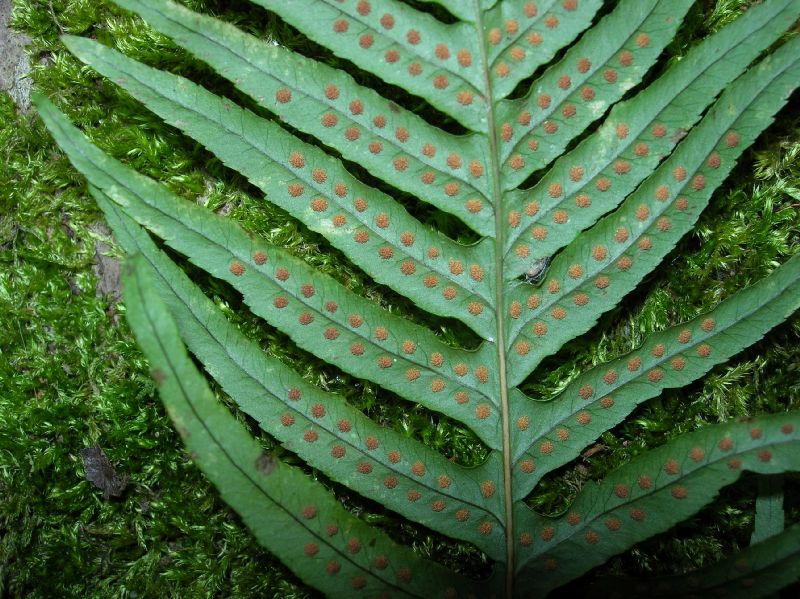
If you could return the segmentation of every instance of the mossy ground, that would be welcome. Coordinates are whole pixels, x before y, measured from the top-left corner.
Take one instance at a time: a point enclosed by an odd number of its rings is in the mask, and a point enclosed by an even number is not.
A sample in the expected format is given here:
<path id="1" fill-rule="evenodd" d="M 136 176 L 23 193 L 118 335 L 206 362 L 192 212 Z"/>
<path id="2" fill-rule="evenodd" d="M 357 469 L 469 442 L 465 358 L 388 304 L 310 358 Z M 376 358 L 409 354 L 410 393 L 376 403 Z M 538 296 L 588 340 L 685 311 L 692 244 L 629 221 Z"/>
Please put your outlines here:
<path id="1" fill-rule="evenodd" d="M 302 597 L 311 595 L 293 575 L 261 549 L 188 459 L 163 410 L 123 318 L 124 308 L 95 293 L 95 224 L 102 219 L 83 183 L 33 114 L 18 114 L 8 95 L 0 94 L 0 489 L 0 597 Z M 83 0 L 18 0 L 13 25 L 32 37 L 35 88 L 51 97 L 107 151 L 183 195 L 239 221 L 250 231 L 286 246 L 357 291 L 424 322 L 427 317 L 327 251 L 320 239 L 263 202 L 247 183 L 70 56 L 57 39 L 60 32 L 92 36 L 150 64 L 202 80 L 215 89 L 229 91 L 211 72 L 106 2 Z M 587 337 L 569 345 L 527 380 L 527 392 L 546 397 L 582 368 L 631 350 L 649 333 L 707 310 L 737 289 L 760 278 L 796 250 L 800 234 L 800 121 L 795 101 L 743 159 L 694 230 L 649 278 Z M 586 481 L 677 434 L 716 421 L 800 407 L 800 321 L 797 316 L 700 382 L 647 403 L 624 424 L 602 437 L 603 451 L 548 478 L 532 503 L 546 510 L 557 510 Z M 413 409 L 371 385 L 355 382 L 294 347 L 288 339 L 240 311 L 235 293 L 193 270 L 194 276 L 240 326 L 273 354 L 299 365 L 304 376 L 342 395 L 379 421 L 423 440 L 460 462 L 473 463 L 484 451 L 469 433 L 422 410 Z M 610 563 L 611 571 L 632 574 L 677 572 L 710 562 L 748 542 L 756 485 L 747 477 L 689 523 L 649 541 Z M 382 512 L 376 504 L 347 495 L 345 504 L 438 560 L 480 571 L 481 559 L 471 548 L 448 542 Z M 190 6 L 221 14 L 257 35 L 273 37 L 300 51 L 331 58 L 275 19 L 243 3 L 194 0 Z M 119 472 L 131 476 L 123 497 L 107 501 L 85 478 L 78 450 L 98 443 Z M 675 56 L 749 4 L 741 0 L 699 3 L 671 51 Z M 790 521 L 800 520 L 798 479 L 786 478 Z M 444 333 L 455 342 L 470 343 L 470 337 L 454 327 Z M 407 104 L 410 100 L 397 91 L 397 100 Z"/>

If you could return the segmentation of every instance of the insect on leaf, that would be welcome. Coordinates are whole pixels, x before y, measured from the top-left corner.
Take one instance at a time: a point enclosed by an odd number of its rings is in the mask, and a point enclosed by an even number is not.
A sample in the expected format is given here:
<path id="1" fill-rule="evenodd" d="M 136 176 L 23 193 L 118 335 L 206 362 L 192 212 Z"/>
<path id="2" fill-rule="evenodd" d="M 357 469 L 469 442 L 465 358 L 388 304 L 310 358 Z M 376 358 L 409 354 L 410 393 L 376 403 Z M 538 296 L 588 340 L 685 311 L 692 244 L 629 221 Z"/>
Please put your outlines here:
<path id="1" fill-rule="evenodd" d="M 800 307 L 800 257 L 786 256 L 771 274 L 718 303 L 712 310 L 654 331 L 632 352 L 582 366 L 549 397 L 526 395 L 526 380 L 564 347 L 590 331 L 655 269 L 691 229 L 744 152 L 768 128 L 800 82 L 800 38 L 785 34 L 800 14 L 800 0 L 764 0 L 666 65 L 658 61 L 696 5 L 690 0 L 436 0 L 253 0 L 335 57 L 327 62 L 252 36 L 241 28 L 169 0 L 113 0 L 209 66 L 236 88 L 228 98 L 184 77 L 143 64 L 99 41 L 67 35 L 62 40 L 73 54 L 242 176 L 268 201 L 316 234 L 354 271 L 416 306 L 404 315 L 266 238 L 251 235 L 233 218 L 219 216 L 102 151 L 46 98 L 36 97 L 40 117 L 80 173 L 129 257 L 124 292 L 129 322 L 148 359 L 165 405 L 194 460 L 259 540 L 305 583 L 333 597 L 543 597 L 571 581 L 593 582 L 588 570 L 693 516 L 747 471 L 764 475 L 752 546 L 696 573 L 655 579 L 641 586 L 654 594 L 737 592 L 757 584 L 770 593 L 797 579 L 797 524 L 784 528 L 781 490 L 766 483 L 800 468 L 800 412 L 789 412 L 701 427 L 639 454 L 576 493 L 561 514 L 534 510 L 540 490 L 562 468 L 597 451 L 599 439 L 664 390 L 684 388 L 761 338 Z M 480 464 L 461 464 L 394 422 L 379 422 L 249 339 L 180 267 L 177 254 L 223 283 L 264 323 L 342 376 L 381 388 L 448 428 L 468 430 L 482 450 Z M 397 519 L 456 541 L 492 563 L 485 576 L 448 567 L 341 505 L 336 489 L 345 489 L 385 507 Z M 190 354 L 243 414 L 291 453 L 291 461 L 265 449 L 217 399 Z M 590 592 L 609 595 L 641 583 L 599 576 Z M 476 341 L 462 344 L 432 325 L 440 317 Z M 308 475 L 303 465 L 326 477 L 326 485 Z"/>

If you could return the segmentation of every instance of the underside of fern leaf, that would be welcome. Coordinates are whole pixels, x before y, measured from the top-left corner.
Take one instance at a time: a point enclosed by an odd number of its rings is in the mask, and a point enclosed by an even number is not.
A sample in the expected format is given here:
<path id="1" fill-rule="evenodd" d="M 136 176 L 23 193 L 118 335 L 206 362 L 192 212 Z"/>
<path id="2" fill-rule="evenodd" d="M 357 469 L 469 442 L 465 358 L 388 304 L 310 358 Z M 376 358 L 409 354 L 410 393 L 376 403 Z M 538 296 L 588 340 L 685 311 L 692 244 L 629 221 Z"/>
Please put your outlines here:
<path id="1" fill-rule="evenodd" d="M 790 258 L 771 274 L 697 318 L 651 335 L 637 350 L 575 375 L 553 398 L 528 397 L 518 388 L 538 365 L 593 326 L 654 270 L 692 226 L 745 149 L 768 127 L 800 80 L 800 39 L 778 40 L 800 15 L 799 0 L 765 0 L 664 68 L 656 62 L 692 6 L 691 0 L 499 0 L 437 0 L 449 20 L 396 0 L 255 0 L 262 6 L 357 69 L 397 86 L 451 118 L 465 133 L 456 135 L 389 100 L 351 75 L 167 0 L 114 0 L 225 76 L 254 103 L 251 110 L 172 73 L 153 69 L 93 40 L 64 36 L 70 51 L 248 179 L 270 201 L 320 235 L 363 272 L 431 314 L 462 322 L 481 342 L 473 351 L 449 344 L 433 331 L 352 291 L 287 251 L 176 195 L 99 150 L 44 97 L 37 100 L 40 116 L 80 172 L 131 260 L 125 297 L 132 327 L 152 367 L 165 404 L 194 459 L 262 543 L 308 584 L 332 596 L 539 597 L 583 575 L 591 568 L 694 515 L 745 470 L 770 475 L 800 469 L 800 414 L 791 412 L 702 428 L 641 455 L 580 492 L 562 516 L 539 515 L 527 503 L 543 477 L 577 458 L 586 447 L 664 389 L 683 387 L 761 338 L 800 306 L 800 257 Z M 467 469 L 426 445 L 381 425 L 269 355 L 239 331 L 154 241 L 152 235 L 237 291 L 252 312 L 324 362 L 470 428 L 487 449 L 484 463 Z M 471 581 L 394 542 L 385 533 L 346 511 L 326 487 L 262 449 L 215 397 L 187 354 L 187 349 L 239 408 L 304 463 L 351 490 L 443 535 L 472 544 L 496 564 L 489 580 Z M 772 591 L 792 581 L 779 567 L 796 563 L 796 526 L 783 532 L 782 509 L 732 568 L 720 562 L 698 583 L 678 578 L 658 582 L 665 589 L 722 589 L 761 576 Z M 474 244 L 463 244 L 418 219 L 403 199 L 409 196 L 457 219 Z M 599 581 L 598 592 L 613 592 L 621 583 Z"/>

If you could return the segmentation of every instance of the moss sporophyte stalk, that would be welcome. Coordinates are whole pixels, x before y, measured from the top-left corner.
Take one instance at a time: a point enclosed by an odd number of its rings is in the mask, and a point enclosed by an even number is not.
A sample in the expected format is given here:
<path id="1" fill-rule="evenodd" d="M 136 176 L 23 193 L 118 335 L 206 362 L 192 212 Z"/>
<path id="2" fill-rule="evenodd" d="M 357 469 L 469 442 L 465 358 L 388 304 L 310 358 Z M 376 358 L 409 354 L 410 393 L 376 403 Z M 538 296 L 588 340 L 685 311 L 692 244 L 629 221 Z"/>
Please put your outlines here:
<path id="1" fill-rule="evenodd" d="M 330 596 L 542 597 L 564 585 L 594 583 L 593 594 L 612 594 L 623 582 L 586 575 L 613 557 L 691 518 L 745 471 L 767 476 L 798 470 L 800 412 L 789 411 L 704 426 L 632 455 L 594 482 L 582 481 L 565 503 L 551 497 L 555 478 L 570 479 L 587 451 L 647 402 L 698 380 L 786 320 L 800 304 L 800 257 L 785 255 L 770 273 L 712 306 L 641 336 L 631 350 L 576 363 L 551 394 L 535 391 L 555 364 L 664 261 L 698 220 L 739 159 L 785 106 L 800 77 L 800 39 L 785 32 L 800 15 L 799 0 L 769 0 L 752 6 L 669 64 L 658 61 L 694 9 L 692 0 L 437 1 L 408 3 L 391 0 L 255 0 L 281 22 L 332 53 L 326 62 L 256 37 L 232 24 L 167 0 L 114 0 L 234 85 L 223 96 L 168 70 L 154 69 L 99 41 L 67 34 L 62 41 L 73 54 L 245 178 L 254 189 L 317 236 L 320 249 L 408 309 L 389 309 L 352 281 L 270 239 L 183 197 L 99 149 L 41 94 L 36 99 L 39 115 L 88 187 L 129 258 L 125 283 L 127 318 L 143 352 L 160 376 L 158 391 L 194 461 L 262 544 L 308 585 Z M 470 434 L 481 457 L 466 465 L 378 418 L 379 402 L 363 411 L 303 375 L 302 364 L 284 362 L 246 335 L 174 261 L 180 254 L 235 294 L 245 308 L 333 370 Z M 757 589 L 763 595 L 792 583 L 800 530 L 781 521 L 774 533 L 698 572 L 660 580 L 653 593 L 673 596 Z M 359 494 L 433 533 L 456 541 L 492 564 L 485 576 L 427 558 L 424 547 L 345 508 L 347 493 Z M 284 449 L 267 451 L 209 386 L 195 359 L 232 403 Z"/>

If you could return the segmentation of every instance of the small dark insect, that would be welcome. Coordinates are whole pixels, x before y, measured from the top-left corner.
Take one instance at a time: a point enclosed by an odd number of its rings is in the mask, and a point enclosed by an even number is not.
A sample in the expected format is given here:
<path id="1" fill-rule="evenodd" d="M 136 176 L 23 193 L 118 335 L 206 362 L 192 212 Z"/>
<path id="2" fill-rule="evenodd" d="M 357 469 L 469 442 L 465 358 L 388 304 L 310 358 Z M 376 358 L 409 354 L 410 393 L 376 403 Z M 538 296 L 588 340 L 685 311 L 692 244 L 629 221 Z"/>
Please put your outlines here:
<path id="1" fill-rule="evenodd" d="M 528 270 L 525 271 L 524 275 L 524 281 L 529 284 L 536 285 L 540 283 L 543 279 L 551 258 L 545 257 L 540 259 L 534 260 Z"/>

